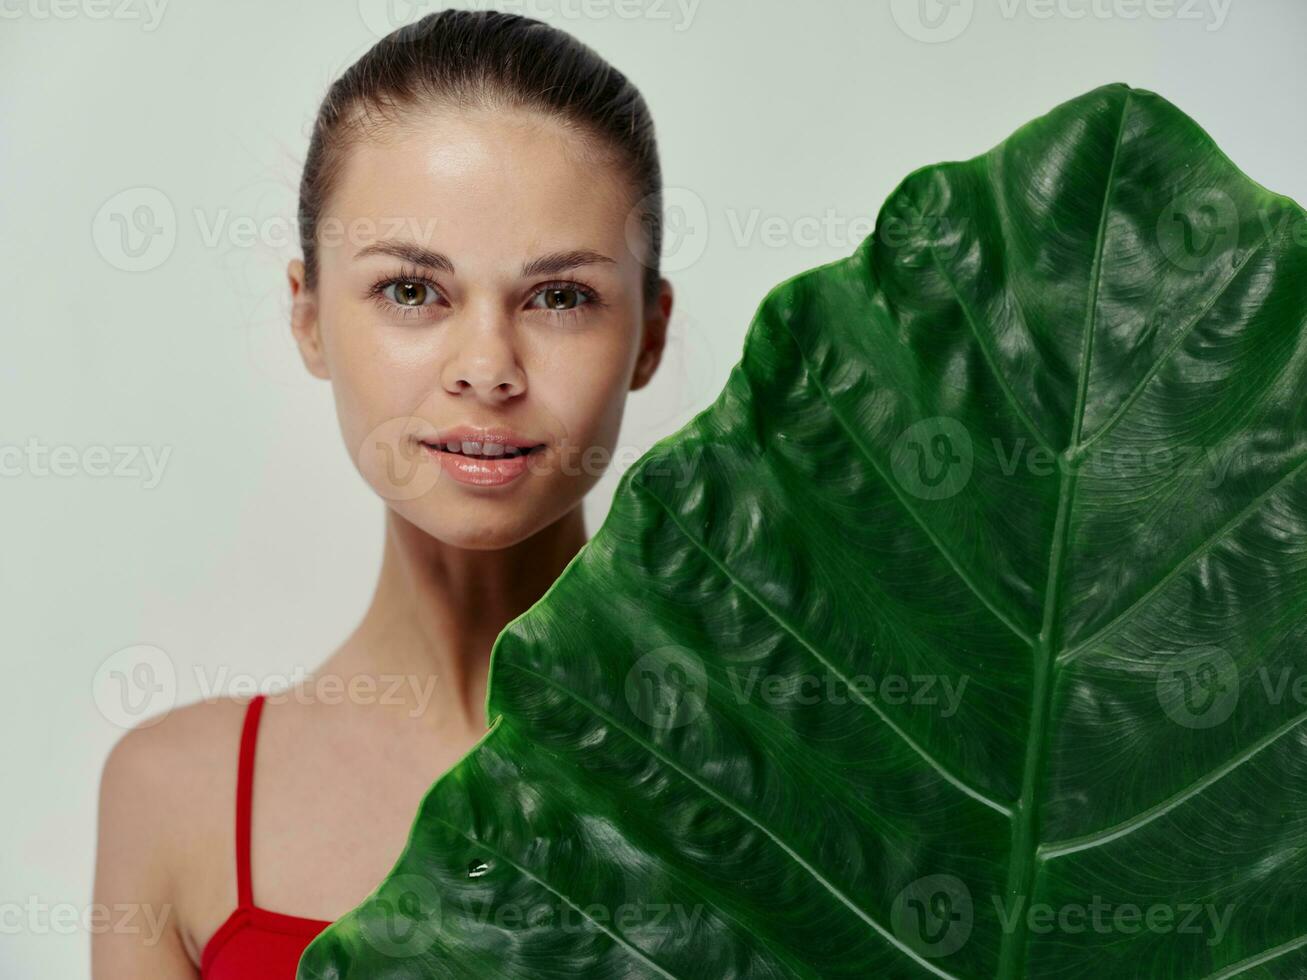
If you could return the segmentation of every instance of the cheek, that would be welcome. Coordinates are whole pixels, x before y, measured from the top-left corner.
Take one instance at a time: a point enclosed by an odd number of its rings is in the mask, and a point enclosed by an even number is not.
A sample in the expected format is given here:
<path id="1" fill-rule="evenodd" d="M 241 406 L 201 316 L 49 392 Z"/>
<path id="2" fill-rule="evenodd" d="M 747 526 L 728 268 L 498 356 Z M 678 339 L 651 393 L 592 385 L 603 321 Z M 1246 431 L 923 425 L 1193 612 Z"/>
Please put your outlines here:
<path id="1" fill-rule="evenodd" d="M 416 356 L 411 347 L 399 344 L 363 310 L 348 309 L 331 318 L 324 336 L 336 413 L 345 448 L 364 477 L 384 498 L 407 499 L 409 491 L 421 489 L 405 482 L 405 474 L 424 464 L 424 460 L 412 457 L 412 436 L 420 425 L 414 417 L 425 417 L 424 408 L 429 406 L 434 384 L 431 358 Z"/>
<path id="2" fill-rule="evenodd" d="M 620 324 L 612 324 L 612 330 L 582 337 L 555 345 L 546 360 L 540 361 L 529 375 L 529 400 L 534 396 L 534 409 L 550 419 L 571 454 L 583 453 L 594 447 L 608 451 L 616 441 L 629 391 L 629 380 L 633 362 L 633 330 Z"/>
<path id="3" fill-rule="evenodd" d="M 378 323 L 365 309 L 350 309 L 333 321 L 329 332 L 326 352 L 337 401 L 343 412 L 376 420 L 379 413 L 393 415 L 414 413 L 420 409 L 422 401 L 438 382 L 432 352 L 424 350 L 418 335 Z"/>

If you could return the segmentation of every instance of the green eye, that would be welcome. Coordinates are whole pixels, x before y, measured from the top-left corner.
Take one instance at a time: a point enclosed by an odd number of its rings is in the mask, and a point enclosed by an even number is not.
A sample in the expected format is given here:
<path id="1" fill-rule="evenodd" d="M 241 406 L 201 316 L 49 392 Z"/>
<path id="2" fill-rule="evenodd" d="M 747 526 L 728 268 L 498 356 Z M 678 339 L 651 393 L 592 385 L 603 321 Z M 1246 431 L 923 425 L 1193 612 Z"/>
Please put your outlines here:
<path id="1" fill-rule="evenodd" d="M 390 300 L 398 305 L 415 307 L 426 305 L 428 300 L 434 301 L 436 295 L 434 290 L 423 283 L 415 281 L 401 280 L 388 285 L 383 292 Z"/>
<path id="2" fill-rule="evenodd" d="M 540 302 L 539 307 L 547 310 L 559 312 L 567 312 L 594 301 L 594 298 L 587 290 L 577 285 L 559 283 L 546 286 L 537 292 L 536 297 Z"/>

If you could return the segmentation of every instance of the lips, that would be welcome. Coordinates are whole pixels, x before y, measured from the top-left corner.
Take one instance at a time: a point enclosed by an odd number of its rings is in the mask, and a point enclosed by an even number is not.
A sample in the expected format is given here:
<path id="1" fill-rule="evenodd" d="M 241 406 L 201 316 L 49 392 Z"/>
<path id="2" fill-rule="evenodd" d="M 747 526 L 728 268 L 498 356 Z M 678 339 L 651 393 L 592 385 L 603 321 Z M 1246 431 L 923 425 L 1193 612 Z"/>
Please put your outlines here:
<path id="1" fill-rule="evenodd" d="M 532 446 L 519 446 L 487 441 L 469 440 L 450 440 L 443 442 L 432 440 L 423 440 L 423 444 L 436 451 L 450 453 L 475 459 L 496 460 L 514 458 L 544 449 L 544 444 L 536 444 Z"/>
<path id="2" fill-rule="evenodd" d="M 453 454 L 474 459 L 493 460 L 508 459 L 538 451 L 544 448 L 544 442 L 506 428 L 484 427 L 462 425 L 445 429 L 420 439 L 423 445 L 434 451 Z"/>
<path id="3" fill-rule="evenodd" d="M 528 470 L 528 458 L 547 449 L 545 443 L 507 429 L 478 428 L 469 426 L 460 426 L 421 438 L 420 444 L 439 461 L 442 470 L 459 483 L 484 488 L 505 486 L 521 478 Z"/>

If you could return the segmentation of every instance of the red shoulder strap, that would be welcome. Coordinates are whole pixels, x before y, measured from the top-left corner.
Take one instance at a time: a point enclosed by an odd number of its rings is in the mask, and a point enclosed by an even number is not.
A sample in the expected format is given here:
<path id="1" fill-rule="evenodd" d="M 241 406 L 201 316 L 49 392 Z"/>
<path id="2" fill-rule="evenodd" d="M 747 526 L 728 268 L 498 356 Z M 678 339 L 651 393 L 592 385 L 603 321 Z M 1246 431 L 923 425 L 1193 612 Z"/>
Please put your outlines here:
<path id="1" fill-rule="evenodd" d="M 252 790 L 257 733 L 265 695 L 259 694 L 250 701 L 245 714 L 239 753 L 236 801 L 236 860 L 238 903 L 240 907 L 253 907 L 250 858 Z"/>

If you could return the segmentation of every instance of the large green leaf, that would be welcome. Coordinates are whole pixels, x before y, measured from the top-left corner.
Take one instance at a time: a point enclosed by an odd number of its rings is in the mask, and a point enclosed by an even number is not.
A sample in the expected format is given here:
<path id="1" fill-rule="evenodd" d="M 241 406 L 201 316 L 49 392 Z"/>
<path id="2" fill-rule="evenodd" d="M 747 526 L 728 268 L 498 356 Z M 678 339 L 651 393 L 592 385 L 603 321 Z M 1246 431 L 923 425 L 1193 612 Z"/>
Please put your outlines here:
<path id="1" fill-rule="evenodd" d="M 622 476 L 610 516 L 544 597 L 502 633 L 494 646 L 488 737 L 427 794 L 399 862 L 373 895 L 311 944 L 300 978 L 1017 978 L 1307 978 L 1307 339 L 1307 252 L 1302 209 L 1245 178 L 1192 121 L 1157 95 L 1114 84 L 1062 105 L 979 158 L 915 171 L 889 197 L 873 234 L 850 257 L 792 277 L 765 297 L 721 397 Z"/>

